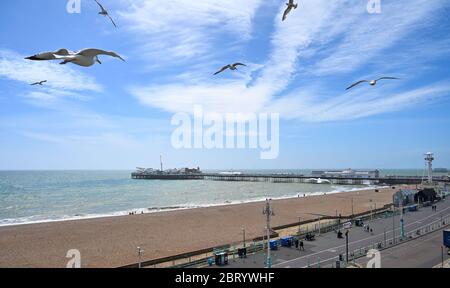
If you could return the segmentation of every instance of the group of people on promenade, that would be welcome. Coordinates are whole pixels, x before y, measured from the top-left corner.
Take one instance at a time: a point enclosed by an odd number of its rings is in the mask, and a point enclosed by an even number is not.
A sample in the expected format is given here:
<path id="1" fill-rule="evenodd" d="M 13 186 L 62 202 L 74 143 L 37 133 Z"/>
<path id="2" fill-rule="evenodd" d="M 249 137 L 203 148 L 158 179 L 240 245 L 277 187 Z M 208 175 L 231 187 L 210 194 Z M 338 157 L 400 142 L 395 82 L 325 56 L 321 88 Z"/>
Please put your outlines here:
<path id="1" fill-rule="evenodd" d="M 297 249 L 301 251 L 305 251 L 304 244 L 303 240 L 299 239 L 297 239 L 294 241 L 295 243 L 296 250 Z"/>

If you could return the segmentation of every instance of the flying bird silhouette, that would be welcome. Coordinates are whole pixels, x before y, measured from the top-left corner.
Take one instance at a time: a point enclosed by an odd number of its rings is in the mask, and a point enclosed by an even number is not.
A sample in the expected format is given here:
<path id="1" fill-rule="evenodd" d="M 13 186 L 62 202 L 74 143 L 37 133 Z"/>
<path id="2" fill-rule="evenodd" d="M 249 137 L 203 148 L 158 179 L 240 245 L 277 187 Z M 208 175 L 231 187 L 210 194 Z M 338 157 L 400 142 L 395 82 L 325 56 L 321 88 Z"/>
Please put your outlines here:
<path id="1" fill-rule="evenodd" d="M 286 3 L 287 7 L 285 11 L 284 12 L 283 16 L 282 21 L 285 21 L 288 15 L 292 10 L 292 9 L 296 10 L 298 6 L 299 5 L 294 3 L 294 0 L 290 0 L 288 1 L 290 2 Z"/>
<path id="2" fill-rule="evenodd" d="M 215 73 L 213 74 L 216 75 L 223 72 L 228 69 L 233 70 L 231 71 L 237 70 L 237 66 L 248 66 L 242 63 L 236 63 L 234 64 L 230 64 L 225 66 Z"/>
<path id="3" fill-rule="evenodd" d="M 84 49 L 77 52 L 70 52 L 66 49 L 61 49 L 57 52 L 63 51 L 63 53 L 44 52 L 30 57 L 24 58 L 30 60 L 40 60 L 38 61 L 47 60 L 64 60 L 59 64 L 63 64 L 72 63 L 81 66 L 85 67 L 89 67 L 97 63 L 102 64 L 98 57 L 100 55 L 105 55 L 121 59 L 122 61 L 126 61 L 121 57 L 117 53 L 93 48 L 88 49 Z"/>
<path id="4" fill-rule="evenodd" d="M 357 82 L 353 84 L 345 90 L 350 90 L 350 89 L 363 83 L 368 83 L 372 86 L 374 86 L 379 82 L 377 81 L 384 80 L 398 80 L 401 78 L 389 77 L 381 77 L 381 78 L 374 80 L 362 80 Z"/>
<path id="5" fill-rule="evenodd" d="M 41 86 L 48 81 L 46 80 L 42 81 L 41 81 L 30 84 L 32 86 L 40 85 Z"/>
<path id="6" fill-rule="evenodd" d="M 112 18 L 107 10 L 96 0 L 95 1 L 99 6 L 101 9 L 101 10 L 98 14 L 109 18 L 114 26 L 117 28 L 117 26 L 113 19 Z"/>

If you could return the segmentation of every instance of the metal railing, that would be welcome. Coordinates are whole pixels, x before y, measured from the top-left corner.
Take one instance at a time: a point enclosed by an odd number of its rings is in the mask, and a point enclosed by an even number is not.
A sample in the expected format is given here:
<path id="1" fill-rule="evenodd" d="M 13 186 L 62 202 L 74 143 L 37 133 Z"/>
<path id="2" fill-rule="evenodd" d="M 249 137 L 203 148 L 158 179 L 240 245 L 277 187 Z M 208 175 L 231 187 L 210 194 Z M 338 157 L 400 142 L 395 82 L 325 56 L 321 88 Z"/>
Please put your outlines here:
<path id="1" fill-rule="evenodd" d="M 436 231 L 442 230 L 444 228 L 450 225 L 450 213 L 449 215 L 443 216 L 438 220 L 436 220 L 431 223 L 422 226 L 416 229 L 411 229 L 411 231 L 407 232 L 404 237 L 400 236 L 391 237 L 382 241 L 375 241 L 368 245 L 362 246 L 356 249 L 349 251 L 349 263 L 356 264 L 356 260 L 367 256 L 367 254 L 371 249 L 375 249 L 379 251 L 389 249 L 427 235 Z M 320 259 L 316 262 L 308 266 L 313 268 L 316 267 L 321 267 L 336 268 L 335 264 L 339 261 L 341 262 L 341 268 L 345 268 L 348 264 L 344 261 L 340 261 L 340 255 L 335 257 L 321 262 Z M 341 255 L 345 255 L 347 251 L 343 250 Z"/>

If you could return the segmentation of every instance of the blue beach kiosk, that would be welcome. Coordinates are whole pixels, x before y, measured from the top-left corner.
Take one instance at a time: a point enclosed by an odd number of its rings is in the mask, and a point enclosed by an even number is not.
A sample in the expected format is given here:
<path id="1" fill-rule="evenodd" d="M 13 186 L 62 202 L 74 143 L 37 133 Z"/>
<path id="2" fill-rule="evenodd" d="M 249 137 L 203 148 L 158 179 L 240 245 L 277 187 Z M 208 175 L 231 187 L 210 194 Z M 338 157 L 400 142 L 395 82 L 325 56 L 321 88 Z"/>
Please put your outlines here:
<path id="1" fill-rule="evenodd" d="M 276 240 L 271 240 L 270 243 L 270 250 L 278 250 L 278 241 Z"/>
<path id="2" fill-rule="evenodd" d="M 281 246 L 284 247 L 292 247 L 294 242 L 294 238 L 291 236 L 287 236 L 289 237 L 285 237 L 281 238 Z"/>

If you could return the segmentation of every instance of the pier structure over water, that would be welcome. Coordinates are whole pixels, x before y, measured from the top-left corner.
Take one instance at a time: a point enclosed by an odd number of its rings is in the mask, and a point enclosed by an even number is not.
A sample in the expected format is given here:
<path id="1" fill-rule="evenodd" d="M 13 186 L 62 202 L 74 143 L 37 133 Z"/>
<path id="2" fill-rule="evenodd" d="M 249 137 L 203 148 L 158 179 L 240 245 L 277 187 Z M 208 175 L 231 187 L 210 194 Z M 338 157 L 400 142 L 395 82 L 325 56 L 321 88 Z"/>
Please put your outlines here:
<path id="1" fill-rule="evenodd" d="M 199 180 L 222 181 L 249 182 L 289 183 L 300 183 L 323 184 L 354 185 L 398 185 L 402 184 L 417 185 L 422 184 L 423 180 L 422 177 L 414 176 L 394 176 L 371 178 L 373 177 L 326 177 L 316 178 L 299 174 L 229 174 L 215 173 L 181 174 L 156 174 L 132 173 L 132 179 L 141 180 Z M 437 182 L 450 183 L 450 179 L 443 177 L 434 177 L 432 181 Z"/>

